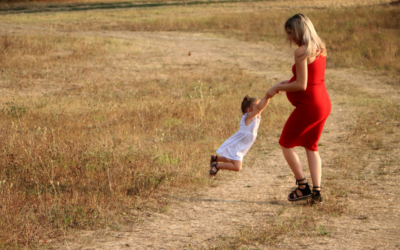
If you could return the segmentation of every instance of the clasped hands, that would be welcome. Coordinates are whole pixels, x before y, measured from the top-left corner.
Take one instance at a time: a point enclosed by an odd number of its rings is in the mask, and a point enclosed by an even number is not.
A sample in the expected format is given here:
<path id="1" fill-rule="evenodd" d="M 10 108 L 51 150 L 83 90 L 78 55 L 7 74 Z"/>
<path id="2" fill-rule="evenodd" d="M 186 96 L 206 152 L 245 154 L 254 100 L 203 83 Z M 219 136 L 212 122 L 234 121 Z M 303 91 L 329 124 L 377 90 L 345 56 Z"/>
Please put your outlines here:
<path id="1" fill-rule="evenodd" d="M 280 82 L 271 87 L 267 92 L 266 96 L 268 97 L 266 98 L 271 98 L 275 96 L 275 95 L 280 93 L 280 92 L 277 87 L 285 82 L 286 81 L 281 81 L 283 82 Z"/>

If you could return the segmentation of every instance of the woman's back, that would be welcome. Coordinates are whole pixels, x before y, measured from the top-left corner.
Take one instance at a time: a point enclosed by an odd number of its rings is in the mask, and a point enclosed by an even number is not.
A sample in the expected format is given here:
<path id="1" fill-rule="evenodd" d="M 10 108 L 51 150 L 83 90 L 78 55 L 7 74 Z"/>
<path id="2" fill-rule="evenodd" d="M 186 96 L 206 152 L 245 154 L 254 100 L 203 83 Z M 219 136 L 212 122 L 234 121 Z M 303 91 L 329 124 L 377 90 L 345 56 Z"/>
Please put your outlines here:
<path id="1" fill-rule="evenodd" d="M 317 57 L 312 63 L 307 66 L 308 71 L 307 86 L 317 85 L 326 83 L 325 82 L 325 75 L 326 61 L 326 57 L 322 56 Z"/>
<path id="2" fill-rule="evenodd" d="M 326 57 L 322 56 L 319 56 L 311 63 L 307 65 L 307 87 L 313 85 L 324 84 L 325 80 L 325 79 Z M 296 79 L 296 65 L 294 64 L 292 68 L 292 71 L 294 76 L 290 79 L 289 83 L 295 81 Z"/>

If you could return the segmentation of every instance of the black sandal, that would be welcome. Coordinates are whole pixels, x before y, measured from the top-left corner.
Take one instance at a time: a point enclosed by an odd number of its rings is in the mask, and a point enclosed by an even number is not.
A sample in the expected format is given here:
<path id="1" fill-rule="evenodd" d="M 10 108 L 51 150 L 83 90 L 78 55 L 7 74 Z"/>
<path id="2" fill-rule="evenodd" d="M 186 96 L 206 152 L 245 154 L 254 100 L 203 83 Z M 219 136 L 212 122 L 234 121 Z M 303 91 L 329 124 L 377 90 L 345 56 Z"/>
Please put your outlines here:
<path id="1" fill-rule="evenodd" d="M 214 178 L 217 173 L 218 173 L 219 169 L 217 166 L 218 162 L 214 162 L 216 163 L 212 164 L 209 172 L 211 178 Z M 214 171 L 213 172 L 212 167 L 215 167 L 216 169 L 216 171 Z"/>
<path id="2" fill-rule="evenodd" d="M 312 199 L 314 203 L 318 204 L 322 204 L 322 201 L 321 190 L 316 190 L 316 188 L 321 188 L 318 186 L 313 186 Z"/>
<path id="3" fill-rule="evenodd" d="M 303 181 L 307 179 L 306 178 L 302 178 L 304 179 L 296 180 L 296 184 L 298 184 L 298 188 L 297 188 L 292 192 L 289 194 L 288 201 L 296 201 L 310 198 L 312 195 L 310 188 L 308 184 L 308 182 L 303 183 L 299 183 L 299 181 Z M 297 193 L 297 189 L 298 190 L 301 192 L 302 196 L 299 197 Z M 303 189 L 300 188 L 301 185 L 305 185 L 306 187 Z"/>
<path id="4" fill-rule="evenodd" d="M 210 168 L 212 168 L 213 161 L 214 162 L 218 162 L 217 158 L 218 160 L 218 155 L 211 155 L 210 162 Z M 212 158 L 215 156 L 215 159 Z"/>

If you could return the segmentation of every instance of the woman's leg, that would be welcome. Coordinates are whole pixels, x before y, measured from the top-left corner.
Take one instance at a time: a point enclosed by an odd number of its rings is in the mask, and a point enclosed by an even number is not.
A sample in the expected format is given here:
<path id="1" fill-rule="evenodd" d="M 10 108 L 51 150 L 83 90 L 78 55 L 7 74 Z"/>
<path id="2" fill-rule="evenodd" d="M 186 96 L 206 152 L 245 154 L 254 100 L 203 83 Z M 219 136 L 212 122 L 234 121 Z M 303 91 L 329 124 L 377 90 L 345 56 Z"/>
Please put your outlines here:
<path id="1" fill-rule="evenodd" d="M 307 149 L 306 148 L 306 153 L 307 155 L 309 168 L 311 175 L 312 180 L 313 182 L 313 186 L 317 186 L 320 187 L 321 183 L 321 159 L 318 151 L 314 151 Z M 316 190 L 320 190 L 320 188 L 316 188 Z"/>
<path id="2" fill-rule="evenodd" d="M 286 148 L 282 147 L 283 154 L 287 162 L 294 174 L 296 178 L 296 180 L 302 179 L 304 178 L 304 174 L 302 166 L 299 158 L 297 154 L 294 149 L 295 148 Z M 306 181 L 302 181 L 299 183 L 301 183 Z"/>
<path id="3" fill-rule="evenodd" d="M 282 149 L 283 154 L 287 162 L 295 176 L 296 180 L 299 180 L 305 178 L 302 166 L 299 158 L 297 154 L 294 149 L 295 148 L 289 148 L 281 147 Z M 302 197 L 302 192 L 298 191 L 296 193 L 298 197 Z M 303 189 L 307 186 L 303 185 L 299 185 L 299 189 Z M 304 180 L 302 181 L 297 182 L 299 183 L 304 183 L 308 181 Z"/>

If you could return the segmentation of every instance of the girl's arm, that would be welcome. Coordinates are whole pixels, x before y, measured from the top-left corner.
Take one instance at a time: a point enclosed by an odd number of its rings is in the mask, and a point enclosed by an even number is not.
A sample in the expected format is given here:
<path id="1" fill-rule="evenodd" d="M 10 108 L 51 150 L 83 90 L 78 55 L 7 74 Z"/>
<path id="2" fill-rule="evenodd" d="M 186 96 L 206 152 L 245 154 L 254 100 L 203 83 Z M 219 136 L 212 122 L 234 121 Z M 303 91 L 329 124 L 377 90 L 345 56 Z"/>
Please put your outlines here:
<path id="1" fill-rule="evenodd" d="M 251 112 L 249 112 L 245 120 L 245 124 L 248 125 L 250 124 L 252 120 L 255 116 L 263 111 L 268 104 L 270 99 L 266 94 L 254 108 Z"/>
<path id="2" fill-rule="evenodd" d="M 303 52 L 305 48 L 302 46 L 295 51 L 296 76 L 296 81 L 289 83 L 286 81 L 281 82 L 275 85 L 268 90 L 268 94 L 269 96 L 273 96 L 280 91 L 294 92 L 306 90 L 307 86 L 307 59 L 306 57 L 302 57 Z"/>

